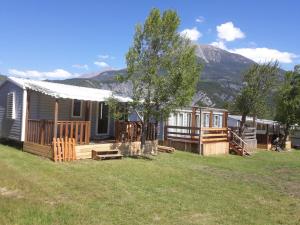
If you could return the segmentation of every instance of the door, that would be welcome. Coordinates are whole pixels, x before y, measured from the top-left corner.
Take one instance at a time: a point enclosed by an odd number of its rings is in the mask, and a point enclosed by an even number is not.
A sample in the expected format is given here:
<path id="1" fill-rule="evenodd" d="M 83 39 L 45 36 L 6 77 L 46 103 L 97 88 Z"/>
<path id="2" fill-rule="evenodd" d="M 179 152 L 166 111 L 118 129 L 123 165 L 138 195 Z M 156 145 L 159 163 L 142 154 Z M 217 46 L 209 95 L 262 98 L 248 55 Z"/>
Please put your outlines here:
<path id="1" fill-rule="evenodd" d="M 98 104 L 97 123 L 97 134 L 108 134 L 109 132 L 109 112 L 108 105 L 103 102 L 99 102 Z"/>

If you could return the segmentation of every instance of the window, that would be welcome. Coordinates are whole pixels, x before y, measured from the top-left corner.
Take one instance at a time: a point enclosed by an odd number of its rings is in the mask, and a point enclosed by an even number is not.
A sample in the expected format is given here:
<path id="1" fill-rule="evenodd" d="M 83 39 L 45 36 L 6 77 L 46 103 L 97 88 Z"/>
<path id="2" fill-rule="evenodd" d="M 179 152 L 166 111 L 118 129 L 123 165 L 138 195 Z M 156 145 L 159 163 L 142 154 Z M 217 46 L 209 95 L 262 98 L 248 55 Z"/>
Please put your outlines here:
<path id="1" fill-rule="evenodd" d="M 209 127 L 210 123 L 210 114 L 208 113 L 204 113 L 204 116 L 203 127 Z"/>
<path id="2" fill-rule="evenodd" d="M 179 115 L 179 126 L 183 126 L 183 114 L 181 112 Z"/>
<path id="3" fill-rule="evenodd" d="M 196 127 L 200 127 L 200 116 L 198 115 L 197 114 L 195 119 L 196 121 Z"/>
<path id="4" fill-rule="evenodd" d="M 82 111 L 82 101 L 78 100 L 73 100 L 72 105 L 72 117 L 81 117 Z"/>
<path id="5" fill-rule="evenodd" d="M 218 128 L 222 128 L 223 124 L 222 125 L 223 120 L 223 116 L 218 114 L 214 114 L 213 117 L 213 127 Z"/>
<path id="6" fill-rule="evenodd" d="M 16 114 L 15 99 L 15 92 L 10 92 L 9 94 L 8 92 L 7 99 L 7 118 L 10 119 L 16 119 Z"/>
<path id="7" fill-rule="evenodd" d="M 191 127 L 192 123 L 191 120 L 192 116 L 191 113 L 188 113 L 187 116 L 187 126 L 190 127 Z"/>

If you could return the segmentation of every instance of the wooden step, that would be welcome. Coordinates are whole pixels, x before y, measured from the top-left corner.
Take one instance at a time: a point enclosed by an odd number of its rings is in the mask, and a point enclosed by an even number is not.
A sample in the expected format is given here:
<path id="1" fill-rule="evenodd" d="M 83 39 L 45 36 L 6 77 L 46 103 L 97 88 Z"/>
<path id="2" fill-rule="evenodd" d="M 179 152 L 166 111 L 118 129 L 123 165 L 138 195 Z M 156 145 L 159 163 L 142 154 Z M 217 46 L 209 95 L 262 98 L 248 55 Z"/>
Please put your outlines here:
<path id="1" fill-rule="evenodd" d="M 114 154 L 119 153 L 119 150 L 102 150 L 100 151 L 95 151 L 97 155 L 108 154 Z"/>
<path id="2" fill-rule="evenodd" d="M 110 154 L 100 155 L 96 155 L 95 159 L 103 160 L 106 159 L 120 159 L 124 156 L 123 155 L 118 153 L 119 154 Z"/>
<path id="3" fill-rule="evenodd" d="M 97 159 L 99 155 L 100 156 L 104 156 L 105 158 L 105 156 L 110 157 L 108 156 L 117 155 L 115 156 L 122 155 L 119 152 L 119 150 L 114 149 L 116 150 L 92 150 L 92 159 Z"/>

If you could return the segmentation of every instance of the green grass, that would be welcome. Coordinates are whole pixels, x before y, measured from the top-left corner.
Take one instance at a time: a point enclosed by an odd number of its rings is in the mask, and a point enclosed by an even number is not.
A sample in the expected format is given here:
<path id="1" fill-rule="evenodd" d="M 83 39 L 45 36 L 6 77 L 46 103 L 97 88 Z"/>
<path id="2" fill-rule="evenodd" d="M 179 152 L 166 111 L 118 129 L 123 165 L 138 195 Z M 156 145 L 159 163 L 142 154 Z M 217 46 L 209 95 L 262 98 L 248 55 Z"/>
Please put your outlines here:
<path id="1" fill-rule="evenodd" d="M 85 160 L 68 163 L 54 163 L 48 160 L 22 152 L 12 148 L 0 145 L 0 224 L 68 224 L 72 225 L 81 224 L 126 224 L 130 225 L 141 224 L 179 224 L 258 224 L 262 225 L 273 224 L 300 224 L 300 151 L 282 153 L 268 152 L 261 152 L 249 157 L 230 156 L 214 157 L 201 157 L 192 153 L 178 152 L 171 154 L 161 154 L 151 160 L 135 159 L 126 158 L 122 160 L 100 161 Z"/>

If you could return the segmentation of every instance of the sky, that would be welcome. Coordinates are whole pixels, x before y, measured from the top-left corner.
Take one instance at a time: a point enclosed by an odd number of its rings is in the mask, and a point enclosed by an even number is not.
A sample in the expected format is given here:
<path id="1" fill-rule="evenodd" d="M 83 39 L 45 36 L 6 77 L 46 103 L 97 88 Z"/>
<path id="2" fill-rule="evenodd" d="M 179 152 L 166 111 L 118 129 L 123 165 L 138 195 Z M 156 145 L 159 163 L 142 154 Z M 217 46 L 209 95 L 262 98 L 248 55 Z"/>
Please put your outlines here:
<path id="1" fill-rule="evenodd" d="M 211 44 L 232 52 L 241 54 L 258 62 L 265 62 L 269 60 L 278 60 L 283 69 L 292 70 L 295 64 L 300 64 L 300 15 L 299 11 L 300 1 L 294 0 L 279 1 L 264 0 L 256 1 L 210 0 L 204 1 L 180 0 L 161 0 L 153 1 L 141 0 L 113 1 L 88 0 L 82 1 L 72 0 L 18 0 L 0 0 L 0 74 L 36 79 L 62 79 L 78 77 L 84 74 L 92 74 L 102 71 L 113 69 L 120 69 L 126 67 L 125 55 L 132 43 L 135 24 L 143 23 L 152 8 L 158 8 L 162 10 L 171 9 L 177 12 L 181 20 L 178 32 L 195 42 L 201 44 Z"/>

